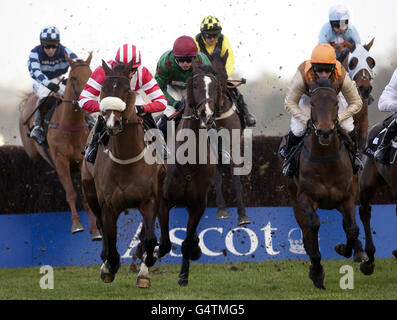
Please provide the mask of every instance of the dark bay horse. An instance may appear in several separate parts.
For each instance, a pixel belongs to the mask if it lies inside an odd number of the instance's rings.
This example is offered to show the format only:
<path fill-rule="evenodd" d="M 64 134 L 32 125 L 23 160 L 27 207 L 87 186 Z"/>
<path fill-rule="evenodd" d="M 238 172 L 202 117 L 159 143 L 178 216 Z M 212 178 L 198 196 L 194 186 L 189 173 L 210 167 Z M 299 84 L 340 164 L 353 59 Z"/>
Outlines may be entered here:
<path fill-rule="evenodd" d="M 74 61 L 66 56 L 71 68 L 67 82 L 64 96 L 61 103 L 57 106 L 50 120 L 47 137 L 48 148 L 44 148 L 40 146 L 32 139 L 27 137 L 35 117 L 32 117 L 25 123 L 36 107 L 37 102 L 37 98 L 35 94 L 31 93 L 21 102 L 20 109 L 19 127 L 22 141 L 26 152 L 32 160 L 36 162 L 42 158 L 46 160 L 51 166 L 55 166 L 56 171 L 66 193 L 66 199 L 70 207 L 72 215 L 72 233 L 80 232 L 84 230 L 80 222 L 76 206 L 77 194 L 74 188 L 71 173 L 71 167 L 77 167 L 80 171 L 83 158 L 81 153 L 84 149 L 89 130 L 85 122 L 85 112 L 77 105 L 77 100 L 86 82 L 89 78 L 92 72 L 89 66 L 92 58 L 92 52 L 85 61 L 81 60 Z M 93 240 L 100 240 L 101 236 L 98 231 L 92 211 L 88 207 L 85 199 L 83 199 L 83 204 L 85 209 L 88 213 L 90 225 L 90 231 Z"/>
<path fill-rule="evenodd" d="M 175 146 L 177 155 L 186 143 L 193 147 L 187 151 L 192 160 L 183 164 L 178 162 L 178 156 L 173 165 L 168 158 L 166 174 L 163 186 L 163 196 L 160 207 L 159 219 L 161 227 L 161 238 L 159 252 L 160 257 L 169 252 L 171 248 L 169 233 L 169 210 L 175 206 L 182 206 L 186 207 L 189 215 L 185 239 L 182 244 L 182 252 L 183 258 L 178 280 L 179 285 L 184 286 L 188 285 L 189 267 L 189 260 L 197 260 L 202 255 L 196 230 L 207 204 L 207 192 L 214 179 L 216 170 L 216 159 L 207 139 L 199 141 L 200 131 L 207 133 L 207 127 L 212 123 L 215 109 L 219 102 L 221 95 L 220 87 L 217 80 L 213 74 L 198 68 L 193 62 L 193 76 L 187 80 L 187 88 L 186 107 L 177 129 Z M 188 132 L 192 133 L 194 141 L 179 141 L 178 136 Z M 206 158 L 200 162 L 200 155 Z"/>
<path fill-rule="evenodd" d="M 350 76 L 356 83 L 358 91 L 363 103 L 361 110 L 353 116 L 357 137 L 358 147 L 360 151 L 363 151 L 367 141 L 368 129 L 368 109 L 369 97 L 372 90 L 373 70 L 375 66 L 375 60 L 370 56 L 369 51 L 374 42 L 374 37 L 368 44 L 362 45 L 356 45 L 346 42 L 346 44 L 350 51 L 350 53 L 343 63 Z"/>
<path fill-rule="evenodd" d="M 354 249 L 354 261 L 368 261 L 367 257 L 358 238 L 359 230 L 355 220 L 355 205 L 358 189 L 358 176 L 353 174 L 351 161 L 343 139 L 350 139 L 337 122 L 338 111 L 338 104 L 337 95 L 329 80 L 319 80 L 317 88 L 312 91 L 311 102 L 311 118 L 308 124 L 308 130 L 305 137 L 302 151 L 299 158 L 299 177 L 289 181 L 288 188 L 296 219 L 302 231 L 304 247 L 311 260 L 309 276 L 317 288 L 324 289 L 324 272 L 321 262 L 321 256 L 318 243 L 318 233 L 320 226 L 320 219 L 316 212 L 318 208 L 331 210 L 336 209 L 343 214 L 343 226 L 347 239 L 347 244 L 338 244 L 335 248 L 336 252 L 347 258 L 351 256 Z"/>
<path fill-rule="evenodd" d="M 361 270 L 364 274 L 369 275 L 373 273 L 375 265 L 375 260 L 374 256 L 376 249 L 373 242 L 370 223 L 371 217 L 371 208 L 370 204 L 378 188 L 383 186 L 387 186 L 391 192 L 392 198 L 394 202 L 397 202 L 397 162 L 387 165 L 382 164 L 376 161 L 374 157 L 365 155 L 363 160 L 364 166 L 360 176 L 359 193 L 359 214 L 364 226 L 366 243 L 365 246 L 365 250 L 369 258 L 368 262 L 361 266 Z M 386 125 L 382 122 L 378 123 L 371 128 L 368 137 L 368 141 L 370 141 L 394 119 L 389 117 L 389 121 Z M 397 206 L 396 208 L 396 215 L 397 213 Z"/>
<path fill-rule="evenodd" d="M 228 56 L 228 52 L 227 50 L 223 57 L 221 56 L 219 51 L 213 55 L 211 61 L 217 78 L 222 88 L 222 95 L 221 104 L 219 107 L 219 115 L 215 118 L 216 126 L 219 130 L 226 129 L 229 137 L 232 137 L 232 129 L 242 131 L 239 115 L 237 113 L 237 109 L 232 99 L 227 92 L 228 78 L 225 66 Z M 244 212 L 246 212 L 242 197 L 242 186 L 240 176 L 233 174 L 233 168 L 242 166 L 233 162 L 232 156 L 234 147 L 238 149 L 240 155 L 242 138 L 240 135 L 240 140 L 238 144 L 233 144 L 231 140 L 229 140 L 229 145 L 223 145 L 224 149 L 222 153 L 229 152 L 230 161 L 230 165 L 221 165 L 221 156 L 218 163 L 215 180 L 216 202 L 218 208 L 217 215 L 217 219 L 229 217 L 228 213 L 225 208 L 226 206 L 222 191 L 222 180 L 221 169 L 225 166 L 231 171 L 232 189 L 235 197 L 238 210 L 238 225 L 247 224 L 251 222 Z"/>
<path fill-rule="evenodd" d="M 143 218 L 143 227 L 140 236 L 141 241 L 142 261 L 141 271 L 137 280 L 137 287 L 146 288 L 150 286 L 148 267 L 153 266 L 155 262 L 154 249 L 157 244 L 155 233 L 155 220 L 158 210 L 158 199 L 161 182 L 158 178 L 162 167 L 156 164 L 148 164 L 145 160 L 147 146 L 144 140 L 144 131 L 141 123 L 138 119 L 134 106 L 135 100 L 135 92 L 130 89 L 130 81 L 129 77 L 133 61 L 129 64 L 118 64 L 111 70 L 104 61 L 102 65 L 106 75 L 100 97 L 101 101 L 100 108 L 105 118 L 107 130 L 110 136 L 107 146 L 100 144 L 94 165 L 84 160 L 82 170 L 82 180 L 83 192 L 96 217 L 96 221 L 103 237 L 101 257 L 103 261 L 101 268 L 101 279 L 108 284 L 113 281 L 120 265 L 120 256 L 116 248 L 117 236 L 117 221 L 121 212 L 129 208 L 138 208 Z"/>

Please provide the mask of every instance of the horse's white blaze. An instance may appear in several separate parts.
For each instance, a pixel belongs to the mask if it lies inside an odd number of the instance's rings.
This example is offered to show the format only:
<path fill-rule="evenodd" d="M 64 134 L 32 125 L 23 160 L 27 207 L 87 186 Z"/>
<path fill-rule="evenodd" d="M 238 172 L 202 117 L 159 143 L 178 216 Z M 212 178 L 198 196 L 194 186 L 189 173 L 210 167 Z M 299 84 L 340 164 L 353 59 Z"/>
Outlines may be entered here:
<path fill-rule="evenodd" d="M 113 128 L 115 123 L 115 119 L 114 112 L 112 112 L 106 123 L 106 124 L 109 129 Z"/>
<path fill-rule="evenodd" d="M 206 76 L 203 78 L 205 85 L 206 100 L 210 98 L 209 93 L 209 86 L 212 81 L 212 79 L 210 77 Z M 205 107 L 205 111 L 207 119 L 208 119 L 212 116 L 213 112 L 210 107 L 208 102 L 206 102 Z"/>

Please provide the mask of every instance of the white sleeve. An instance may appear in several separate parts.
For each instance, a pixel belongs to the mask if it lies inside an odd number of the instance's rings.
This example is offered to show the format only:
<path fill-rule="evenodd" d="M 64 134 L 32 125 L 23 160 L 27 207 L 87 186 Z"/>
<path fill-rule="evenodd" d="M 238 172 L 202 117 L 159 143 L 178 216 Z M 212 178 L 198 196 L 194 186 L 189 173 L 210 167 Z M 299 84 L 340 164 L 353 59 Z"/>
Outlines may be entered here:
<path fill-rule="evenodd" d="M 393 74 L 391 79 L 389 83 L 385 88 L 382 93 L 379 99 L 378 105 L 379 111 L 392 112 L 397 112 L 397 69 L 396 69 Z"/>

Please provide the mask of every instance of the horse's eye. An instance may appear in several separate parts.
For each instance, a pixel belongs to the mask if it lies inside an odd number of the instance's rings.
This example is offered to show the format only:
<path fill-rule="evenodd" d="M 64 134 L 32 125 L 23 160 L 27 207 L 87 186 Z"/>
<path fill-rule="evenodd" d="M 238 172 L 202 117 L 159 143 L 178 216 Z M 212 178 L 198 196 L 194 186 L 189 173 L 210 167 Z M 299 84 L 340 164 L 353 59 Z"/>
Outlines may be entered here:
<path fill-rule="evenodd" d="M 314 106 L 314 105 L 312 101 L 310 101 L 310 104 L 313 108 Z"/>

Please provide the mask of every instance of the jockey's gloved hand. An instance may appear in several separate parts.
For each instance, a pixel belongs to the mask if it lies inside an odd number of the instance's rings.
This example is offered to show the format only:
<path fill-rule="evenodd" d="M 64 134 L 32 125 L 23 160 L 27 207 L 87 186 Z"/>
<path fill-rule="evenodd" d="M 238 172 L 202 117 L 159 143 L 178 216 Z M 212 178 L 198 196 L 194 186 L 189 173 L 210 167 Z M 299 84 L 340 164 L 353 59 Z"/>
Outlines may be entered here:
<path fill-rule="evenodd" d="M 185 108 L 185 102 L 186 101 L 182 100 L 178 102 L 175 107 L 176 110 L 182 113 Z"/>
<path fill-rule="evenodd" d="M 47 86 L 48 89 L 53 92 L 57 93 L 59 91 L 60 87 L 59 85 L 52 82 L 50 82 Z"/>
<path fill-rule="evenodd" d="M 137 115 L 140 115 L 145 113 L 144 107 L 141 105 L 135 105 Z"/>

